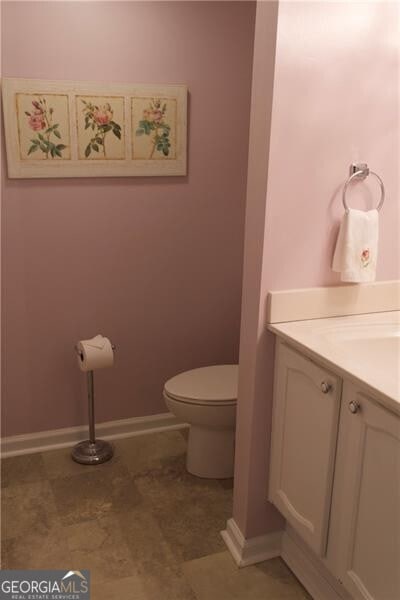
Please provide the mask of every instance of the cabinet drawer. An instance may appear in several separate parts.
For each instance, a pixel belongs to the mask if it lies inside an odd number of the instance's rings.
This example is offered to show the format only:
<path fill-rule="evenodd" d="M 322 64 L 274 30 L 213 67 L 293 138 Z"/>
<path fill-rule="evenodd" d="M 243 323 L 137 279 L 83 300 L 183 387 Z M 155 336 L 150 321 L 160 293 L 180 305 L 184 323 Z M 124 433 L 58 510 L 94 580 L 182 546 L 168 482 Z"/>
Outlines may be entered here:
<path fill-rule="evenodd" d="M 341 388 L 341 379 L 324 368 L 319 366 L 284 344 L 279 342 L 276 352 L 272 436 L 269 495 L 270 501 L 277 507 L 290 524 L 319 556 L 325 556 L 327 539 L 339 416 Z"/>

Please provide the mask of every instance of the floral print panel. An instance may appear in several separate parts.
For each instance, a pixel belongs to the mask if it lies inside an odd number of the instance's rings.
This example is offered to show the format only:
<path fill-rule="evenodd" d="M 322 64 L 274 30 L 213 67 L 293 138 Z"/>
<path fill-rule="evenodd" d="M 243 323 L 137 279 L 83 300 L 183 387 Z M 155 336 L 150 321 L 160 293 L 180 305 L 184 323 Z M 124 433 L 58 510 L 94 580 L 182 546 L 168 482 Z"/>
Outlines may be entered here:
<path fill-rule="evenodd" d="M 79 159 L 86 160 L 100 159 L 105 160 L 116 160 L 125 158 L 124 122 L 124 97 L 76 96 L 76 103 L 78 147 Z"/>
<path fill-rule="evenodd" d="M 176 137 L 177 103 L 175 98 L 160 98 L 134 97 L 131 104 L 132 114 L 132 158 L 135 160 L 158 160 L 175 159 L 176 155 Z"/>
<path fill-rule="evenodd" d="M 101 83 L 81 81 L 40 80 L 15 78 L 2 78 L 3 107 L 8 176 L 13 178 L 155 176 L 178 176 L 187 174 L 187 86 L 181 84 Z"/>
<path fill-rule="evenodd" d="M 18 131 L 19 135 L 19 146 L 20 158 L 27 161 L 48 160 L 67 160 L 71 158 L 68 99 L 68 95 L 48 94 L 25 94 L 21 93 L 16 95 Z"/>

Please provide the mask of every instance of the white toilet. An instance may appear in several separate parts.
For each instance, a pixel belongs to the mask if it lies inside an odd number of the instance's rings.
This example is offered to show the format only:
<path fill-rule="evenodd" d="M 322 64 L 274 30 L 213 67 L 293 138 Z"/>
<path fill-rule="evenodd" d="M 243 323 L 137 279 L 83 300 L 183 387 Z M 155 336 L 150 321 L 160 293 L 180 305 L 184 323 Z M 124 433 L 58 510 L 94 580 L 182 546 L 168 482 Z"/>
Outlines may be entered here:
<path fill-rule="evenodd" d="M 197 476 L 205 478 L 228 478 L 233 477 L 234 460 L 234 444 L 238 379 L 238 365 L 217 365 L 191 370 L 180 374 L 172 378 L 165 383 L 163 394 L 168 408 L 177 417 L 190 425 L 186 465 L 189 472 Z"/>

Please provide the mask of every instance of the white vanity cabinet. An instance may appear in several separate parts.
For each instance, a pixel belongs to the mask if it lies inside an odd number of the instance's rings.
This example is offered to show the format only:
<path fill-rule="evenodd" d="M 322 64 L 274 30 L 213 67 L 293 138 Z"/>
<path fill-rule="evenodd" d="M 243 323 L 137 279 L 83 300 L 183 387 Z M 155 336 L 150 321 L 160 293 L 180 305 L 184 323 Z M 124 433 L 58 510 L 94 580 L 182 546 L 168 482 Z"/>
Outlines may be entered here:
<path fill-rule="evenodd" d="M 269 493 L 269 499 L 280 511 L 290 524 L 319 556 L 325 555 L 330 508 L 340 404 L 341 382 L 338 377 L 304 357 L 283 343 L 277 346 L 275 369 L 272 453 Z"/>
<path fill-rule="evenodd" d="M 343 390 L 335 479 L 329 540 L 328 559 L 337 577 L 353 598 L 363 600 L 400 600 L 400 418 L 380 405 L 349 383 L 345 382 Z"/>
<path fill-rule="evenodd" d="M 293 528 L 304 544 L 304 555 L 312 549 L 311 558 L 315 568 L 320 568 L 321 577 L 328 577 L 332 591 L 330 598 L 362 600 L 400 600 L 400 416 L 386 408 L 358 387 L 334 374 L 278 339 L 276 352 L 269 499 L 285 517 L 289 525 L 287 535 Z M 327 595 L 315 595 L 316 600 L 325 600 Z"/>

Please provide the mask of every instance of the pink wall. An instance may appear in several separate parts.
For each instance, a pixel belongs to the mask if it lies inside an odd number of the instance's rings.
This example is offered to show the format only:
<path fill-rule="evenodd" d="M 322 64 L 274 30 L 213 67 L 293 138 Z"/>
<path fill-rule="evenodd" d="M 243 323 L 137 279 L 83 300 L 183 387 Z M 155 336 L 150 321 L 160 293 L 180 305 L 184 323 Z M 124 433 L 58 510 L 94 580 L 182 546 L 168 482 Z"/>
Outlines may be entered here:
<path fill-rule="evenodd" d="M 400 279 L 400 243 L 399 128 L 400 92 L 399 29 L 400 7 L 396 2 L 352 2 L 282 3 L 279 10 L 276 74 L 274 85 L 273 114 L 268 183 L 264 278 L 266 289 L 283 289 L 340 283 L 340 277 L 330 269 L 338 223 L 344 213 L 340 194 L 351 162 L 367 162 L 383 179 L 386 190 L 386 200 L 380 215 L 380 239 L 377 280 Z M 356 208 L 371 208 L 377 205 L 380 195 L 378 183 L 371 178 L 363 184 L 356 186 L 348 195 L 350 205 Z"/>
<path fill-rule="evenodd" d="M 237 422 L 234 499 L 233 515 L 243 534 L 248 538 L 267 528 L 280 528 L 281 522 L 275 510 L 265 502 L 268 459 L 266 432 L 270 429 L 271 405 L 266 401 L 256 405 L 254 401 L 258 389 L 264 385 L 266 357 L 264 322 L 260 319 L 262 297 L 260 287 L 263 268 L 263 249 L 265 230 L 266 192 L 273 92 L 275 50 L 278 7 L 278 2 L 258 2 L 257 6 L 252 87 L 249 154 L 247 189 L 245 246 L 240 347 L 239 396 L 237 411 Z M 260 478 L 265 486 L 260 490 Z"/>
<path fill-rule="evenodd" d="M 366 161 L 385 181 L 387 199 L 381 214 L 381 234 L 378 280 L 400 278 L 398 229 L 400 213 L 398 168 L 399 162 L 399 6 L 394 3 L 374 3 L 282 2 L 279 7 L 272 114 L 271 136 L 264 138 L 270 154 L 261 148 L 257 126 L 265 116 L 265 108 L 252 102 L 251 128 L 249 158 L 257 151 L 258 165 L 249 169 L 247 199 L 244 281 L 252 284 L 243 286 L 243 309 L 241 329 L 239 399 L 234 517 L 245 537 L 253 537 L 276 529 L 281 525 L 275 512 L 265 500 L 268 478 L 274 339 L 265 329 L 265 300 L 268 290 L 336 284 L 339 277 L 329 269 L 338 222 L 343 213 L 340 192 L 351 161 Z M 253 91 L 268 87 L 271 77 L 270 52 L 263 29 L 273 27 L 271 14 L 259 2 L 257 10 Z M 371 207 L 376 201 L 377 188 L 372 181 L 352 191 L 351 202 L 354 207 Z"/>
<path fill-rule="evenodd" d="M 3 424 L 6 435 L 77 425 L 86 422 L 85 382 L 75 363 L 73 348 L 75 341 L 102 332 L 117 345 L 115 368 L 97 374 L 97 421 L 151 414 L 166 411 L 161 395 L 164 380 L 180 371 L 207 364 L 237 361 L 238 355 L 241 281 L 251 71 L 255 6 L 254 2 L 4 2 L 3 7 L 3 76 L 126 82 L 187 82 L 190 90 L 189 147 L 189 172 L 188 177 L 50 180 L 5 180 L 3 191 L 4 301 L 6 358 L 3 403 Z"/>

